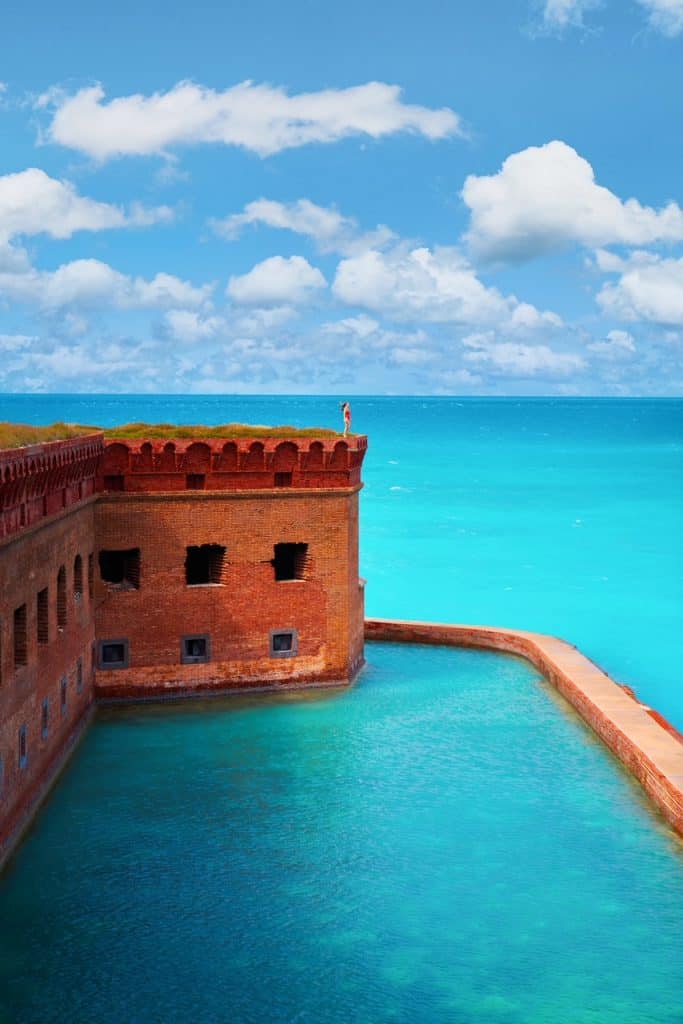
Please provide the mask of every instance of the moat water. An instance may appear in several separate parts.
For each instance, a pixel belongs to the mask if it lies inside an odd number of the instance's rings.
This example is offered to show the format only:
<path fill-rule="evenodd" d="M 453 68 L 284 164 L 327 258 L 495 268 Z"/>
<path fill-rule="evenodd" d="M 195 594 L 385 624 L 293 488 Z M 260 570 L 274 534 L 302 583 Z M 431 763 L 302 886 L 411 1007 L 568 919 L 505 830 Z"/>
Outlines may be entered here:
<path fill-rule="evenodd" d="M 680 1024 L 683 995 L 680 937 L 683 932 L 683 851 L 624 771 L 526 663 L 491 653 L 370 644 L 368 668 L 355 688 L 102 711 L 0 884 L 0 1020 L 5 1024 L 290 1024 L 436 1024 Z"/>
<path fill-rule="evenodd" d="M 572 641 L 619 680 L 627 683 L 683 731 L 683 684 L 680 665 L 683 630 L 683 400 L 365 398 L 352 399 L 353 428 L 369 435 L 362 500 L 361 572 L 367 579 L 366 604 L 369 615 L 510 626 L 551 633 Z M 229 421 L 275 424 L 340 426 L 339 402 L 329 397 L 285 397 L 36 395 L 0 397 L 0 418 L 41 424 L 59 419 L 105 426 L 132 420 L 214 424 Z"/>
<path fill-rule="evenodd" d="M 354 690 L 102 712 L 0 884 L 0 1024 L 144 1024 L 148 1022 L 366 1024 L 681 1024 L 683 904 L 681 847 L 621 768 L 524 663 L 492 654 L 371 645 L 367 670 Z M 362 503 L 362 563 L 369 615 L 506 625 L 554 633 L 570 640 L 683 729 L 680 643 L 683 632 L 683 401 L 389 399 L 353 399 L 354 428 L 370 435 Z M 109 425 L 128 420 L 338 425 L 339 405 L 333 398 L 2 396 L 0 418 L 42 423 L 60 419 Z"/>

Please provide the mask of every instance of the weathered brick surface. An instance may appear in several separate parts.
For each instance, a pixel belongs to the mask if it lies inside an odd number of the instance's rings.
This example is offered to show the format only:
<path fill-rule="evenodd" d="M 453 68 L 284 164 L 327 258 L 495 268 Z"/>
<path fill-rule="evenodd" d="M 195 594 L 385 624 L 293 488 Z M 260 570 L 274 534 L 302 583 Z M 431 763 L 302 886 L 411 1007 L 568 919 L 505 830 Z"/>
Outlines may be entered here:
<path fill-rule="evenodd" d="M 11 535 L 41 520 L 77 503 L 94 493 L 97 467 L 104 451 L 103 433 L 68 440 L 38 444 L 16 449 L 0 450 L 0 539 Z"/>
<path fill-rule="evenodd" d="M 95 512 L 98 549 L 140 548 L 140 588 L 123 590 L 102 581 L 96 573 L 96 631 L 100 640 L 128 639 L 130 668 L 97 671 L 97 695 L 111 698 L 163 692 L 330 681 L 349 681 L 361 665 L 363 645 L 363 601 L 358 579 L 358 488 L 315 492 L 270 490 L 257 493 L 113 494 L 101 496 Z M 221 585 L 187 586 L 184 563 L 188 546 L 219 544 L 227 549 Z M 304 580 L 276 581 L 273 567 L 274 545 L 283 542 L 308 544 L 307 566 Z M 181 637 L 210 634 L 211 658 L 209 664 L 181 665 Z M 272 658 L 269 653 L 270 630 L 296 629 L 299 655 L 292 658 Z"/>
<path fill-rule="evenodd" d="M 308 437 L 288 440 L 255 436 L 234 441 L 219 439 L 135 440 L 107 441 L 103 457 L 99 460 L 97 486 L 98 491 L 119 490 L 134 492 L 186 491 L 188 476 L 195 477 L 194 486 L 210 491 L 263 489 L 279 486 L 312 489 L 355 486 L 360 483 L 361 468 L 367 445 L 367 437 L 355 436 L 346 439 Z"/>
<path fill-rule="evenodd" d="M 92 701 L 93 679 L 91 655 L 94 638 L 94 614 L 87 584 L 88 555 L 94 550 L 94 498 L 90 497 L 0 543 L 0 755 L 4 769 L 0 794 L 0 864 L 9 838 L 27 814 Z M 14 667 L 14 611 L 26 605 L 27 664 Z M 48 643 L 39 645 L 37 633 L 37 594 L 48 587 Z M 66 624 L 61 632 L 57 624 L 57 576 L 62 565 L 65 571 Z M 79 598 L 74 591 L 74 560 L 79 554 L 83 561 L 83 590 Z M 19 763 L 19 732 L 26 726 L 26 766 Z M 49 700 L 48 736 L 43 739 L 41 725 L 43 700 Z M 60 685 L 62 678 L 67 680 L 65 711 L 62 715 Z M 79 658 L 82 665 L 82 689 L 78 693 L 77 682 Z"/>

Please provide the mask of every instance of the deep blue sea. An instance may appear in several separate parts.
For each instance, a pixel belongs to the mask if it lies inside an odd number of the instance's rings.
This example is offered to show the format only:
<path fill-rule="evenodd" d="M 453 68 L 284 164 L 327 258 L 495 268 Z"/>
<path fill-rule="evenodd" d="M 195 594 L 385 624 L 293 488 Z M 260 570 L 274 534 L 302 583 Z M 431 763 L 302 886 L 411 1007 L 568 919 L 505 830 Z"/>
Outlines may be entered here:
<path fill-rule="evenodd" d="M 0 882 L 0 1024 L 682 1024 L 683 848 L 620 766 L 528 664 L 493 653 L 371 644 L 367 668 L 352 690 L 245 696 L 167 706 L 103 709 Z M 509 625 L 547 631 L 569 639 L 682 727 L 683 401 L 354 399 L 354 428 L 370 435 L 362 503 L 362 563 L 369 614 Z M 135 419 L 338 426 L 338 402 L 327 398 L 6 396 L 0 400 L 0 417 L 42 424 L 60 419 L 107 425 Z"/>
<path fill-rule="evenodd" d="M 369 435 L 362 499 L 361 572 L 367 579 L 366 599 L 368 615 L 512 626 L 550 633 L 569 640 L 683 729 L 683 399 L 539 399 L 357 398 L 352 401 L 353 429 Z M 0 418 L 40 424 L 60 419 L 106 426 L 133 420 L 215 424 L 234 421 L 340 427 L 339 402 L 328 397 L 295 397 L 0 395 Z"/>

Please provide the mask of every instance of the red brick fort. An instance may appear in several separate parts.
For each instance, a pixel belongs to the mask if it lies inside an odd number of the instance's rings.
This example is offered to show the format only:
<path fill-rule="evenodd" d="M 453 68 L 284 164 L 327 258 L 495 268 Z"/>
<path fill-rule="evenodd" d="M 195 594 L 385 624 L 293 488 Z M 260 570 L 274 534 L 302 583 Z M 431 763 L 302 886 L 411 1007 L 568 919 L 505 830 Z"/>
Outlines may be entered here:
<path fill-rule="evenodd" d="M 107 440 L 102 433 L 0 452 L 0 864 L 73 746 L 97 699 L 122 700 L 179 696 L 254 687 L 349 684 L 363 664 L 364 594 L 358 571 L 358 501 L 366 437 L 261 436 L 235 439 Z"/>

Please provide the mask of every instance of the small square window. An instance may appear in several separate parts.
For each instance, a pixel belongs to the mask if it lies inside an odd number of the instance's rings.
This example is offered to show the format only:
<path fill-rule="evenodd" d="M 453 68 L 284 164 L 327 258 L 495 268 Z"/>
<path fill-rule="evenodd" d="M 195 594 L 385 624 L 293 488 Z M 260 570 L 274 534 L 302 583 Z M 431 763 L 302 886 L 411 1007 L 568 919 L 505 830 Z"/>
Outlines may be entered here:
<path fill-rule="evenodd" d="M 194 586 L 212 584 L 217 585 L 222 583 L 225 564 L 226 547 L 216 544 L 206 544 L 198 546 L 188 546 L 186 550 L 185 569 L 187 586 Z"/>
<path fill-rule="evenodd" d="M 104 475 L 104 489 L 107 491 L 116 491 L 120 492 L 125 490 L 124 476 L 121 474 L 114 475 Z"/>
<path fill-rule="evenodd" d="M 296 630 L 290 629 L 286 630 L 272 630 L 270 633 L 270 657 L 288 657 L 295 656 L 298 651 L 298 640 Z"/>
<path fill-rule="evenodd" d="M 193 490 L 205 490 L 205 474 L 186 474 L 186 488 Z"/>
<path fill-rule="evenodd" d="M 193 664 L 206 663 L 210 661 L 210 638 L 208 634 L 201 635 L 183 636 L 181 642 L 181 662 L 184 664 Z"/>
<path fill-rule="evenodd" d="M 292 472 L 276 472 L 274 475 L 274 481 L 275 487 L 288 487 L 292 485 Z"/>
<path fill-rule="evenodd" d="M 129 645 L 128 640 L 124 639 L 117 640 L 101 641 L 99 647 L 99 668 L 103 670 L 127 668 L 129 664 Z"/>
<path fill-rule="evenodd" d="M 308 565 L 308 545 L 304 543 L 276 543 L 274 547 L 274 557 L 271 561 L 274 571 L 276 581 L 301 580 L 305 579 Z"/>
<path fill-rule="evenodd" d="M 123 550 L 100 550 L 99 556 L 100 573 L 102 580 L 113 588 L 123 590 L 140 589 L 140 548 Z"/>

